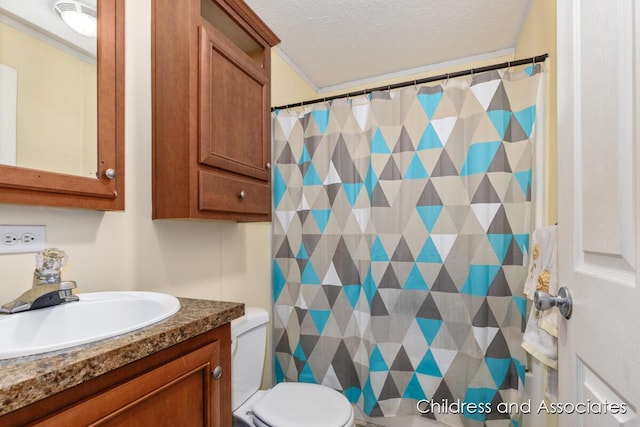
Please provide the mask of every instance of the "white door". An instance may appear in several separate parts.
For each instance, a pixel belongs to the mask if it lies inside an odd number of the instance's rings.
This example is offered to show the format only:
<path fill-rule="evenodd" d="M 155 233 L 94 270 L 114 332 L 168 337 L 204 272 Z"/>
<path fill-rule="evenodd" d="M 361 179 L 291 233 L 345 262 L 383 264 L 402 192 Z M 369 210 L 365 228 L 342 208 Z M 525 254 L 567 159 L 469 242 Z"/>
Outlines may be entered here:
<path fill-rule="evenodd" d="M 559 285 L 569 287 L 574 303 L 572 318 L 561 321 L 559 341 L 559 401 L 570 414 L 560 419 L 560 426 L 640 426 L 640 278 L 638 274 L 640 217 L 639 201 L 640 127 L 640 2 L 633 0 L 558 0 L 558 133 Z M 572 408 L 568 403 L 580 404 Z"/>

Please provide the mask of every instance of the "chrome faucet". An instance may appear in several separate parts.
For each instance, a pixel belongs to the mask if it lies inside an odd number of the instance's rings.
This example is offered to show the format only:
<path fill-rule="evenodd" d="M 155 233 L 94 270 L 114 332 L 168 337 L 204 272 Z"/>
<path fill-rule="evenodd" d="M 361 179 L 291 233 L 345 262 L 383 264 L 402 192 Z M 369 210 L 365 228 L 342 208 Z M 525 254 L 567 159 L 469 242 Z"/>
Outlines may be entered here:
<path fill-rule="evenodd" d="M 32 288 L 26 291 L 15 300 L 0 306 L 0 313 L 8 314 L 48 307 L 60 304 L 79 300 L 78 296 L 72 294 L 72 290 L 77 287 L 75 281 L 61 281 L 61 271 L 68 259 L 66 253 L 60 249 L 54 248 L 50 248 L 37 253 L 36 256 L 36 267 L 33 276 Z"/>

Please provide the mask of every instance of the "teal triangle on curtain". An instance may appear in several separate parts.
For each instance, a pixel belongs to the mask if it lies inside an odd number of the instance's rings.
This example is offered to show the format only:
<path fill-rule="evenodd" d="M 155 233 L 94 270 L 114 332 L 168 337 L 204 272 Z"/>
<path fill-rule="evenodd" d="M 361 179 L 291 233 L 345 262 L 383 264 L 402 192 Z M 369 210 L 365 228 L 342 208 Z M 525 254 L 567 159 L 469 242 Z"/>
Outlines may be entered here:
<path fill-rule="evenodd" d="M 518 359 L 512 358 L 512 360 L 516 367 L 516 369 L 518 373 L 519 378 L 522 384 L 524 384 L 525 380 L 526 368 L 525 364 L 521 363 Z"/>
<path fill-rule="evenodd" d="M 369 305 L 371 305 L 372 301 L 375 296 L 377 289 L 375 282 L 373 278 L 370 266 L 363 282 L 363 289 Z"/>
<path fill-rule="evenodd" d="M 491 111 L 487 111 L 487 115 L 490 119 L 499 135 L 501 139 L 504 139 L 511 117 L 513 113 L 509 111 L 501 110 L 493 110 Z"/>
<path fill-rule="evenodd" d="M 440 213 L 442 212 L 443 206 L 439 205 L 434 205 L 430 206 L 416 206 L 416 209 L 422 221 L 429 232 L 432 232 L 434 226 L 439 217 Z"/>
<path fill-rule="evenodd" d="M 531 169 L 527 170 L 518 172 L 514 172 L 514 175 L 518 182 L 524 194 L 526 195 L 528 191 L 528 189 L 531 185 L 532 175 L 532 170 Z"/>
<path fill-rule="evenodd" d="M 500 387 L 504 381 L 507 373 L 510 367 L 512 359 L 510 358 L 494 358 L 486 357 L 485 361 L 490 372 L 496 385 L 496 389 Z"/>
<path fill-rule="evenodd" d="M 388 371 L 389 368 L 382 355 L 377 345 L 374 345 L 370 357 L 369 356 L 370 370 L 373 372 L 383 372 Z"/>
<path fill-rule="evenodd" d="M 516 118 L 525 132 L 527 138 L 531 138 L 533 129 L 533 125 L 535 121 L 536 111 L 536 107 L 537 106 L 533 105 L 515 113 L 514 114 Z"/>
<path fill-rule="evenodd" d="M 344 394 L 351 403 L 353 404 L 357 403 L 360 398 L 362 394 L 361 390 L 357 387 L 350 387 L 342 391 Z"/>
<path fill-rule="evenodd" d="M 301 382 L 312 383 L 316 383 L 317 385 L 317 381 L 310 366 L 309 367 L 309 363 L 305 363 L 303 368 L 299 375 L 298 381 Z"/>
<path fill-rule="evenodd" d="M 514 234 L 514 237 L 519 246 L 521 251 L 523 254 L 528 253 L 529 243 L 529 234 Z"/>
<path fill-rule="evenodd" d="M 362 391 L 364 403 L 363 408 L 366 414 L 370 414 L 375 406 L 377 405 L 377 399 L 372 387 L 370 378 L 368 376 Z"/>
<path fill-rule="evenodd" d="M 419 327 L 425 339 L 430 346 L 433 342 L 433 341 L 438 333 L 443 322 L 443 320 L 418 317 L 416 317 L 415 320 Z"/>
<path fill-rule="evenodd" d="M 426 169 L 425 169 L 419 156 L 415 153 L 413 157 L 409 166 L 405 172 L 404 177 L 406 179 L 421 179 L 430 177 Z"/>
<path fill-rule="evenodd" d="M 483 174 L 487 172 L 498 150 L 502 143 L 501 141 L 492 141 L 473 144 L 469 147 L 466 159 L 460 174 L 462 176 L 468 176 L 474 174 L 482 173 Z"/>
<path fill-rule="evenodd" d="M 376 175 L 372 165 L 370 163 L 369 165 L 365 179 L 365 185 L 369 199 L 371 199 L 373 191 L 378 181 L 378 177 Z"/>
<path fill-rule="evenodd" d="M 319 128 L 323 135 L 325 133 L 328 125 L 330 114 L 330 110 L 316 110 L 311 112 L 312 117 L 314 118 Z"/>
<path fill-rule="evenodd" d="M 380 236 L 376 236 L 372 245 L 371 250 L 371 261 L 382 261 L 389 262 L 389 257 L 380 239 Z"/>
<path fill-rule="evenodd" d="M 301 284 L 310 285 L 318 285 L 322 283 L 318 276 L 314 268 L 312 263 L 307 263 L 302 273 L 301 278 Z"/>
<path fill-rule="evenodd" d="M 311 213 L 315 220 L 318 226 L 321 233 L 323 233 L 328 223 L 329 219 L 331 215 L 331 209 L 311 209 Z"/>
<path fill-rule="evenodd" d="M 319 334 L 323 334 L 322 333 L 331 313 L 331 310 L 316 310 L 310 309 L 309 312 L 315 324 Z"/>
<path fill-rule="evenodd" d="M 293 356 L 302 361 L 306 361 L 307 359 L 302 347 L 300 343 L 299 342 L 293 353 Z"/>
<path fill-rule="evenodd" d="M 417 96 L 420 103 L 428 118 L 431 119 L 441 101 L 443 96 L 443 92 L 438 92 L 431 94 L 420 94 Z"/>
<path fill-rule="evenodd" d="M 278 207 L 282 199 L 286 192 L 286 183 L 278 167 L 274 168 L 273 191 L 273 201 L 274 209 Z"/>
<path fill-rule="evenodd" d="M 470 388 L 467 389 L 464 399 L 464 402 L 468 404 L 475 404 L 475 408 L 482 407 L 489 408 L 497 392 L 497 389 L 483 388 Z M 462 413 L 466 417 L 478 421 L 485 421 L 487 415 L 486 411 L 480 411 L 476 409 L 475 411 L 466 410 Z M 469 409 L 470 405 L 464 405 Z"/>
<path fill-rule="evenodd" d="M 430 122 L 425 129 L 422 135 L 417 148 L 418 151 L 422 150 L 439 148 L 443 148 L 443 145 L 432 124 Z"/>
<path fill-rule="evenodd" d="M 526 310 L 527 302 L 525 298 L 525 297 L 518 296 L 514 296 L 513 298 L 517 308 L 519 312 L 522 317 L 526 317 Z"/>
<path fill-rule="evenodd" d="M 362 183 L 355 183 L 351 184 L 347 183 L 343 183 L 342 185 L 346 196 L 349 202 L 351 207 L 354 207 L 356 201 L 361 191 L 364 186 Z"/>
<path fill-rule="evenodd" d="M 413 267 L 411 271 L 404 284 L 403 289 L 419 290 L 428 291 L 429 288 L 422 274 L 415 263 L 414 263 Z"/>
<path fill-rule="evenodd" d="M 501 267 L 498 265 L 471 265 L 469 271 L 467 278 L 460 292 L 464 294 L 468 294 L 476 296 L 487 296 L 489 287 L 490 287 L 497 273 Z"/>
<path fill-rule="evenodd" d="M 427 397 L 415 373 L 414 373 L 411 378 L 402 396 L 404 398 L 419 400 L 426 399 Z"/>
<path fill-rule="evenodd" d="M 391 151 L 379 127 L 375 132 L 371 144 L 371 149 L 372 153 L 379 154 L 390 154 Z"/>
<path fill-rule="evenodd" d="M 312 186 L 323 185 L 323 182 L 321 178 L 318 174 L 314 165 L 312 162 L 304 175 L 303 182 L 304 185 Z"/>
<path fill-rule="evenodd" d="M 302 152 L 297 164 L 300 165 L 304 164 L 305 163 L 311 162 L 311 157 L 306 146 L 306 145 L 302 147 Z"/>
<path fill-rule="evenodd" d="M 426 241 L 423 247 L 418 255 L 416 259 L 417 262 L 441 264 L 443 261 L 430 235 Z"/>
<path fill-rule="evenodd" d="M 305 247 L 304 244 L 301 244 L 300 248 L 297 253 L 296 256 L 297 259 L 309 259 L 309 257 L 308 255 Z"/>
<path fill-rule="evenodd" d="M 359 299 L 362 286 L 358 285 L 342 285 L 342 289 L 346 296 L 352 308 L 355 309 L 356 306 Z"/>
<path fill-rule="evenodd" d="M 274 301 L 277 302 L 280 295 L 286 284 L 286 279 L 276 260 L 274 258 L 273 265 L 273 283 Z"/>
<path fill-rule="evenodd" d="M 282 368 L 280 361 L 276 358 L 274 365 L 275 365 L 274 369 L 276 382 L 282 382 L 285 380 L 285 376 L 284 371 Z"/>
<path fill-rule="evenodd" d="M 513 234 L 488 234 L 487 237 L 497 257 L 501 264 L 504 262 L 505 257 L 510 245 L 512 238 Z"/>
<path fill-rule="evenodd" d="M 441 377 L 443 376 L 431 351 L 429 349 L 420 362 L 417 368 L 416 367 L 416 372 L 434 377 Z"/>

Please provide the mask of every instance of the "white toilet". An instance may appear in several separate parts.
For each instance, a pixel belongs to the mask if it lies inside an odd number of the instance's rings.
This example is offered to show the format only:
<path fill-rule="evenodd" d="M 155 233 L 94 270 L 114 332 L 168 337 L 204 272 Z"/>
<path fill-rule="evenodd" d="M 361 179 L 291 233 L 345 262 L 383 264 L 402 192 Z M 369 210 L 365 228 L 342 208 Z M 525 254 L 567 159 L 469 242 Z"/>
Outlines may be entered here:
<path fill-rule="evenodd" d="M 245 307 L 245 315 L 231 322 L 232 348 L 232 400 L 234 420 L 234 425 L 244 425 L 260 427 L 350 427 L 355 425 L 353 408 L 347 398 L 339 392 L 328 387 L 316 384 L 288 382 L 278 384 L 269 390 L 259 390 L 261 382 L 266 346 L 266 333 L 269 314 L 263 309 L 252 307 Z"/>

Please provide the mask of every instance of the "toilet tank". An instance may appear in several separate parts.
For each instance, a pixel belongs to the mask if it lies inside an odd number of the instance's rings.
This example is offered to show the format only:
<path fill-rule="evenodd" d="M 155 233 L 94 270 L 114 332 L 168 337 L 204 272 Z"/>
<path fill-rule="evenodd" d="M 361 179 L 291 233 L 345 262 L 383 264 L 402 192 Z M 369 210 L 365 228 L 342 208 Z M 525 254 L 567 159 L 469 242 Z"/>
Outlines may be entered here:
<path fill-rule="evenodd" d="M 266 350 L 266 335 L 269 316 L 266 310 L 255 307 L 245 307 L 245 315 L 232 321 L 231 326 L 232 348 L 232 405 L 233 411 L 259 390 L 261 384 Z"/>

